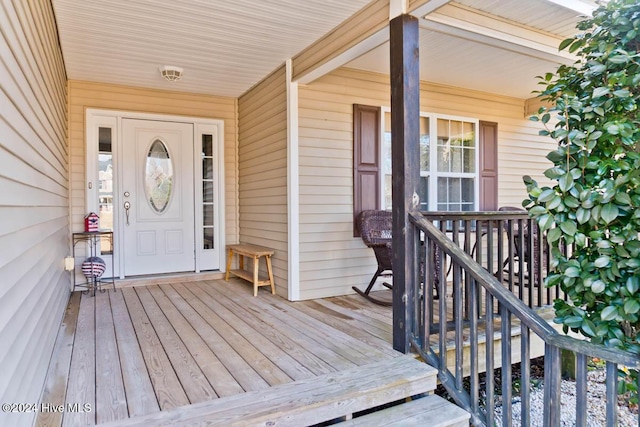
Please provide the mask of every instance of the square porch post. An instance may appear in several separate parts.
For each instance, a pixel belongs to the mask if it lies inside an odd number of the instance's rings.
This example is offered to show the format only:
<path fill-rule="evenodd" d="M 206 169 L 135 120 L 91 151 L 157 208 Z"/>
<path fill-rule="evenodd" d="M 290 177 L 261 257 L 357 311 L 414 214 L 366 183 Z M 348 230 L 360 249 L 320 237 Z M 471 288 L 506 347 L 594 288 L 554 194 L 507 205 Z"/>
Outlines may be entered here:
<path fill-rule="evenodd" d="M 392 135 L 392 200 L 393 222 L 393 348 L 406 354 L 410 349 L 409 337 L 414 319 L 415 307 L 415 289 L 412 282 L 416 279 L 413 266 L 415 262 L 414 228 L 409 225 L 408 213 L 418 207 L 417 191 L 419 180 L 419 123 L 420 101 L 419 58 L 419 33 L 418 18 L 404 14 L 390 20 L 391 131 Z"/>

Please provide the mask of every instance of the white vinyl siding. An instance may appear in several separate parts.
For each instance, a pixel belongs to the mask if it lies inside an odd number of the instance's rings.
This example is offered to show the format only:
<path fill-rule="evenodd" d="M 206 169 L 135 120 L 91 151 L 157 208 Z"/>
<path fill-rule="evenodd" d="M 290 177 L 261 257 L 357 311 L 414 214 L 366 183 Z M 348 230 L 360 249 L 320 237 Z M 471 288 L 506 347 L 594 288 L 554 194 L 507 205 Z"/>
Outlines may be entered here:
<path fill-rule="evenodd" d="M 24 2 L 3 2 L 0 11 L 0 136 L 0 238 L 0 403 L 38 402 L 40 397 L 57 333 L 69 296 L 70 276 L 64 269 L 63 259 L 69 252 L 69 211 L 67 131 L 67 89 L 65 69 L 58 43 L 54 17 L 50 2 L 44 1 Z M 35 413 L 9 414 L 0 412 L 0 426 L 31 426 Z"/>
<path fill-rule="evenodd" d="M 275 251 L 272 260 L 276 292 L 280 295 L 287 297 L 288 286 L 287 167 L 287 104 L 285 67 L 283 66 L 267 77 L 241 97 L 238 103 L 239 153 L 238 178 L 239 184 L 240 242 L 255 244 L 271 248 Z M 261 261 L 261 270 L 265 269 L 264 262 Z"/>
<path fill-rule="evenodd" d="M 352 114 L 353 104 L 390 106 L 389 76 L 343 68 L 300 88 L 299 97 L 300 205 L 300 290 L 302 299 L 339 295 L 352 292 L 351 286 L 365 286 L 375 270 L 375 260 L 371 250 L 352 234 L 353 191 Z M 542 172 L 550 165 L 544 157 L 553 147 L 553 141 L 537 136 L 538 126 L 524 118 L 525 100 L 422 82 L 420 110 L 440 115 L 470 117 L 498 123 L 499 189 L 499 205 L 519 205 L 526 194 L 521 175 L 527 174 L 542 179 Z"/>
<path fill-rule="evenodd" d="M 150 113 L 219 119 L 224 120 L 225 186 L 225 221 L 224 228 L 227 242 L 232 243 L 236 241 L 238 232 L 237 211 L 236 143 L 237 139 L 236 126 L 237 113 L 236 109 L 237 101 L 232 98 L 128 87 L 115 85 L 76 81 L 69 81 L 70 117 L 71 193 L 72 227 L 73 231 L 83 231 L 84 217 L 87 213 L 85 190 L 86 186 L 85 123 L 85 112 L 87 108 L 106 109 Z"/>

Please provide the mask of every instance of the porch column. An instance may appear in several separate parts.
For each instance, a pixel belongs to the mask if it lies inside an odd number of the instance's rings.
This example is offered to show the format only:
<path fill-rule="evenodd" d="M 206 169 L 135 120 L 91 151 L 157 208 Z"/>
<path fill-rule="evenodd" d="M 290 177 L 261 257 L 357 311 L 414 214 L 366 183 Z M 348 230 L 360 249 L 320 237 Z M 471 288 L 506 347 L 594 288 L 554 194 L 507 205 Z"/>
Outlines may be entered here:
<path fill-rule="evenodd" d="M 418 207 L 417 193 L 419 178 L 419 114 L 420 110 L 419 49 L 419 27 L 417 18 L 403 13 L 390 21 L 390 58 L 391 104 L 392 158 L 393 264 L 393 348 L 406 354 L 410 348 L 409 335 L 415 312 L 415 294 L 412 282 L 415 278 L 413 265 L 415 261 L 414 230 L 409 226 L 408 212 Z"/>

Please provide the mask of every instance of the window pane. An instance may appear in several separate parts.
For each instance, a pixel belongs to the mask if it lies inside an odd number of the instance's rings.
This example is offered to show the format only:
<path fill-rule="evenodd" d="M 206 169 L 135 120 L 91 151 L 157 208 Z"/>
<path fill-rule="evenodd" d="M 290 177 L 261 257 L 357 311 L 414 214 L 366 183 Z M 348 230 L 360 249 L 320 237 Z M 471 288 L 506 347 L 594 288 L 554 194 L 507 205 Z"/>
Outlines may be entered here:
<path fill-rule="evenodd" d="M 151 206 L 156 213 L 162 213 L 166 208 L 169 203 L 172 192 L 172 185 L 173 175 L 172 162 L 165 144 L 161 140 L 157 139 L 152 143 L 146 160 L 145 175 L 145 192 L 148 200 Z"/>
<path fill-rule="evenodd" d="M 206 227 L 203 231 L 203 249 L 214 249 L 214 229 L 210 227 Z"/>
<path fill-rule="evenodd" d="M 438 180 L 438 210 L 455 211 L 470 211 L 474 210 L 475 202 L 475 178 L 470 178 L 440 177 Z"/>
<path fill-rule="evenodd" d="M 437 197 L 438 203 L 447 203 L 449 199 L 448 194 L 448 183 L 447 178 L 438 178 L 437 184 L 438 182 L 437 188 L 438 192 Z M 438 210 L 441 210 L 439 206 Z"/>
<path fill-rule="evenodd" d="M 463 157 L 462 148 L 458 147 L 452 147 L 451 150 L 451 172 L 462 172 L 463 168 Z"/>
<path fill-rule="evenodd" d="M 463 172 L 471 173 L 475 172 L 475 149 L 471 148 L 464 148 L 463 151 L 464 158 L 463 159 L 463 166 L 464 164 Z"/>
<path fill-rule="evenodd" d="M 461 197 L 460 178 L 448 178 L 449 200 L 449 202 L 459 202 L 461 201 Z"/>
<path fill-rule="evenodd" d="M 384 130 L 382 144 L 383 144 L 382 151 L 383 149 L 382 164 L 383 172 L 391 174 L 391 141 L 392 137 L 391 132 L 391 114 L 388 112 L 384 114 Z"/>
<path fill-rule="evenodd" d="M 429 158 L 430 150 L 429 119 L 430 118 L 424 117 L 420 117 L 420 171 L 429 171 L 430 165 L 430 160 Z"/>
<path fill-rule="evenodd" d="M 213 181 L 203 181 L 203 202 L 206 203 L 213 203 L 214 199 L 214 186 Z"/>
<path fill-rule="evenodd" d="M 437 143 L 438 147 L 437 168 L 438 172 L 475 173 L 475 124 L 471 123 L 454 120 L 438 119 L 438 138 Z"/>
<path fill-rule="evenodd" d="M 439 144 L 437 150 L 437 168 L 438 172 L 450 172 L 450 148 L 446 143 L 443 145 Z"/>
<path fill-rule="evenodd" d="M 212 135 L 208 135 L 204 134 L 202 136 L 202 155 L 211 157 L 213 155 L 212 152 Z"/>
<path fill-rule="evenodd" d="M 475 130 L 475 124 L 466 122 L 464 122 L 463 125 L 463 134 L 462 134 L 464 150 L 463 155 L 463 172 L 471 173 L 475 172 L 475 143 L 476 145 L 475 137 L 476 139 Z"/>
<path fill-rule="evenodd" d="M 381 165 L 384 178 L 384 195 L 383 206 L 385 210 L 392 210 L 392 182 L 391 173 L 392 169 L 391 148 L 391 114 L 387 111 L 384 115 L 384 130 L 382 142 L 382 163 Z"/>
<path fill-rule="evenodd" d="M 438 133 L 437 138 L 437 172 L 451 172 L 451 149 L 450 128 L 450 124 L 448 120 L 438 119 L 437 124 Z"/>
<path fill-rule="evenodd" d="M 214 214 L 213 205 L 203 205 L 203 222 L 204 226 L 213 226 L 214 224 Z"/>
<path fill-rule="evenodd" d="M 202 162 L 203 172 L 203 179 L 213 179 L 213 159 L 211 158 L 203 158 Z"/>
<path fill-rule="evenodd" d="M 463 137 L 462 134 L 462 122 L 454 120 L 450 120 L 449 123 L 449 136 L 451 140 L 451 146 L 461 146 Z"/>
<path fill-rule="evenodd" d="M 113 163 L 112 140 L 112 128 L 99 127 L 98 177 L 99 183 L 98 189 L 100 226 L 101 228 L 113 230 Z M 111 253 L 112 244 L 105 238 L 101 238 L 100 246 L 102 255 Z"/>
<path fill-rule="evenodd" d="M 461 181 L 461 201 L 463 204 L 463 210 L 469 210 L 469 211 L 473 210 L 475 199 L 475 183 L 473 178 L 462 178 Z"/>
<path fill-rule="evenodd" d="M 384 204 L 385 202 L 384 207 L 387 211 L 392 209 L 392 178 L 390 174 L 386 174 L 384 177 L 385 192 L 384 199 L 385 197 Z"/>
<path fill-rule="evenodd" d="M 464 122 L 463 125 L 464 144 L 465 146 L 474 147 L 475 145 L 475 124 L 473 123 Z"/>
<path fill-rule="evenodd" d="M 211 134 L 202 134 L 202 191 L 203 227 L 202 231 L 203 241 L 203 250 L 214 249 L 214 238 L 215 234 L 214 225 L 214 212 L 215 202 L 214 197 L 215 183 L 214 179 L 213 138 Z"/>
<path fill-rule="evenodd" d="M 429 203 L 428 205 L 429 197 L 429 176 L 425 177 L 420 177 L 418 193 L 419 193 L 420 201 L 419 209 L 423 211 L 429 210 Z"/>
<path fill-rule="evenodd" d="M 444 119 L 438 119 L 437 121 L 437 125 L 438 139 L 442 139 L 447 140 L 449 137 L 449 121 Z"/>

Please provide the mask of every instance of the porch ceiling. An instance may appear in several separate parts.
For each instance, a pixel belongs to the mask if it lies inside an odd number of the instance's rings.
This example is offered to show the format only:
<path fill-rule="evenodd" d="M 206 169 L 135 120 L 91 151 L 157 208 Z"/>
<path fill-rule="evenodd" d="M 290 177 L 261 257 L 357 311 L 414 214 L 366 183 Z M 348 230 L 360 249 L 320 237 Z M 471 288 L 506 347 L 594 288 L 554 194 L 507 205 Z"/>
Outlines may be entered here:
<path fill-rule="evenodd" d="M 240 0 L 229 2 L 225 0 L 155 2 L 151 0 L 115 0 L 107 2 L 96 0 L 53 0 L 68 79 L 237 97 L 270 73 L 368 4 L 371 0 L 272 0 L 266 1 Z M 457 0 L 437 9 L 421 20 L 421 80 L 528 99 L 536 86 L 535 76 L 551 70 L 560 62 L 572 62 L 571 58 L 557 54 L 558 42 L 572 34 L 581 12 L 593 8 L 592 0 Z M 350 67 L 374 72 L 389 73 L 389 43 L 384 43 L 345 65 Z M 163 80 L 158 70 L 161 65 L 175 65 L 185 69 L 182 81 L 170 83 Z"/>
<path fill-rule="evenodd" d="M 576 33 L 576 24 L 581 18 L 582 14 L 595 8 L 594 2 L 586 0 L 458 0 L 449 3 L 420 19 L 420 70 L 421 80 L 521 98 L 529 98 L 533 96 L 531 92 L 539 88 L 535 76 L 554 70 L 561 63 L 572 63 L 574 58 L 564 52 L 557 52 L 560 42 Z M 389 43 L 387 42 L 347 64 L 347 67 L 389 74 Z"/>
<path fill-rule="evenodd" d="M 101 82 L 236 97 L 240 95 L 282 64 L 367 4 L 371 0 L 260 0 L 209 0 L 205 1 L 179 0 L 164 2 L 149 0 L 52 0 L 56 16 L 64 59 L 69 79 Z M 163 80 L 158 70 L 162 65 L 172 65 L 184 68 L 184 75 L 181 81 L 170 83 Z"/>
<path fill-rule="evenodd" d="M 420 35 L 420 74 L 421 80 L 452 86 L 526 99 L 534 96 L 531 91 L 539 89 L 535 76 L 554 70 L 558 66 L 557 62 L 534 58 L 518 52 L 508 50 L 455 36 L 448 35 L 433 31 L 422 29 Z M 388 42 L 345 65 L 347 67 L 386 74 L 389 74 L 389 44 Z"/>

